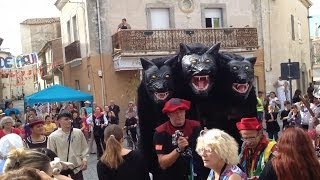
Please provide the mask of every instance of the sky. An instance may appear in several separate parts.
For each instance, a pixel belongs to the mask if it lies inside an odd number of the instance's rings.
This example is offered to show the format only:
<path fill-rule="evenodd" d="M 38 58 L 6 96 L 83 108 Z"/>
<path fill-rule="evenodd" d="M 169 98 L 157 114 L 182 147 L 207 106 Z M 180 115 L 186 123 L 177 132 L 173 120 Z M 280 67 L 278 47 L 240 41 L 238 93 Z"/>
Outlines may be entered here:
<path fill-rule="evenodd" d="M 6 51 L 10 52 L 14 55 L 18 55 L 21 54 L 21 49 L 20 28 L 20 23 L 27 19 L 31 18 L 52 17 L 59 17 L 60 13 L 58 9 L 54 6 L 55 0 L 0 0 L 0 37 L 4 39 L 3 44 L 2 42 L 1 48 Z"/>
<path fill-rule="evenodd" d="M 310 36 L 313 37 L 314 37 L 317 26 L 316 28 L 316 22 L 318 27 L 320 24 L 320 0 L 312 0 L 313 4 L 314 3 L 312 7 L 311 7 L 309 12 L 312 17 L 311 19 L 310 17 Z M 320 33 L 320 28 L 319 31 Z"/>
<path fill-rule="evenodd" d="M 12 53 L 13 55 L 17 55 L 21 54 L 20 24 L 20 23 L 29 18 L 54 17 L 58 17 L 60 14 L 59 10 L 54 6 L 55 0 L 0 0 L 0 37 L 4 39 L 3 43 L 1 46 L 1 48 Z M 320 21 L 320 4 L 320 0 L 311 0 L 314 4 L 310 9 L 310 15 L 315 17 L 314 21 Z M 311 32 L 314 32 L 315 27 L 313 22 L 310 25 Z M 320 26 L 320 22 L 318 23 Z"/>

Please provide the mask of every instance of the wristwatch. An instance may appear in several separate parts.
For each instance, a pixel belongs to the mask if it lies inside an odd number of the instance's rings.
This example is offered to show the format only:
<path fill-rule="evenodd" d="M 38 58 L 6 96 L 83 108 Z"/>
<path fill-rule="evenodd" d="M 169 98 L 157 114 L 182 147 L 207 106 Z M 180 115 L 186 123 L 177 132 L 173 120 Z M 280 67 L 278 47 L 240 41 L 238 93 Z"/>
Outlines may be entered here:
<path fill-rule="evenodd" d="M 175 149 L 177 153 L 181 154 L 182 152 L 182 150 L 178 147 Z"/>

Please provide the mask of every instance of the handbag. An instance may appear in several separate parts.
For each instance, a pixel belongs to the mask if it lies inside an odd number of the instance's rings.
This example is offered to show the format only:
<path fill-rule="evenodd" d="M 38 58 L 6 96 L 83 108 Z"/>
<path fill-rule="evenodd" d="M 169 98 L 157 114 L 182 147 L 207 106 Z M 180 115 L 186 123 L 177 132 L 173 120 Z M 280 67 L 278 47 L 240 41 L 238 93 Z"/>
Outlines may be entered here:
<path fill-rule="evenodd" d="M 67 176 L 73 177 L 71 176 L 75 175 L 74 171 L 72 171 L 76 168 L 72 169 L 62 170 L 60 174 L 69 177 Z M 71 136 L 73 129 L 73 127 L 72 127 L 69 134 L 68 139 L 68 146 L 67 155 L 67 159 L 66 161 L 68 162 L 70 147 L 71 140 Z"/>

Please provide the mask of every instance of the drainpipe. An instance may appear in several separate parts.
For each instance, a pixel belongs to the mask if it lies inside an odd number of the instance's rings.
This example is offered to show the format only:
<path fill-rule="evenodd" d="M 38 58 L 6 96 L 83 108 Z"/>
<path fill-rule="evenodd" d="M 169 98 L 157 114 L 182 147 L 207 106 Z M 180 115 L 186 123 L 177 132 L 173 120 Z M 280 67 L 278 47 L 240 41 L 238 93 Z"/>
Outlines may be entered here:
<path fill-rule="evenodd" d="M 268 21 L 268 27 L 269 35 L 268 33 L 269 45 L 269 66 L 268 68 L 270 69 L 266 69 L 266 72 L 268 72 L 272 71 L 272 51 L 271 36 L 271 13 L 270 0 L 268 0 L 268 18 L 269 16 Z"/>
<path fill-rule="evenodd" d="M 314 17 L 310 16 L 310 7 L 308 7 L 307 10 L 308 10 L 308 14 L 307 18 L 308 22 L 308 39 L 309 43 L 310 55 L 309 53 L 310 59 L 311 67 L 310 67 L 312 71 L 311 82 L 313 81 L 313 69 L 315 61 L 313 57 L 313 50 L 310 50 L 314 48 L 313 47 L 311 39 L 310 28 L 310 19 Z M 309 77 L 309 73 L 307 71 L 307 77 Z"/>
<path fill-rule="evenodd" d="M 106 101 L 105 89 L 104 68 L 102 60 L 103 59 L 102 54 L 102 42 L 101 29 L 101 25 L 100 8 L 100 4 L 99 0 L 96 0 L 97 16 L 98 28 L 99 44 L 99 50 L 100 58 L 99 56 L 101 71 L 101 75 L 99 72 L 99 75 L 101 79 L 101 83 L 102 89 L 101 94 L 103 101 L 103 106 L 105 105 Z"/>
<path fill-rule="evenodd" d="M 61 72 L 62 78 L 62 85 L 64 85 L 64 74 L 62 70 L 59 68 L 61 68 L 60 64 L 59 67 L 57 69 Z"/>

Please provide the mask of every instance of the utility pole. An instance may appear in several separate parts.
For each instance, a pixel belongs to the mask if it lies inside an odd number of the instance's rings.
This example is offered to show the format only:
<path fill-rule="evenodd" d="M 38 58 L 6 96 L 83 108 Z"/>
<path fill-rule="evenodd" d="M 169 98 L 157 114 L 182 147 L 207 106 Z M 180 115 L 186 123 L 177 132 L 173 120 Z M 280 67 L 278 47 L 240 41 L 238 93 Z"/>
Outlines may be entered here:
<path fill-rule="evenodd" d="M 291 65 L 292 67 L 291 59 L 288 59 L 288 65 L 287 63 L 288 69 L 288 77 L 287 77 L 289 81 L 289 85 L 290 95 L 290 101 L 292 104 L 292 79 L 293 77 L 291 75 Z"/>

